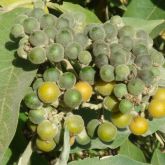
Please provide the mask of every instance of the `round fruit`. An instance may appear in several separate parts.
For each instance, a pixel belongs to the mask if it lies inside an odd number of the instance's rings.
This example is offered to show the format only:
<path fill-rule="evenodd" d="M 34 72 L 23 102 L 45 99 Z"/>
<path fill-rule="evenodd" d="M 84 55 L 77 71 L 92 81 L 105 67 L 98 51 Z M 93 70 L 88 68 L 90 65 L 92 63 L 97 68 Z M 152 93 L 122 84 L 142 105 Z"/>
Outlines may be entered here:
<path fill-rule="evenodd" d="M 104 55 L 109 56 L 110 55 L 110 51 L 109 46 L 105 41 L 101 40 L 98 40 L 94 42 L 93 45 L 93 55 L 96 57 L 100 55 Z"/>
<path fill-rule="evenodd" d="M 84 102 L 89 101 L 90 97 L 91 98 L 93 90 L 91 85 L 89 83 L 81 81 L 80 81 L 76 83 L 74 87 L 76 88 L 74 89 L 76 89 L 81 93 L 82 97 L 82 99 Z"/>
<path fill-rule="evenodd" d="M 61 44 L 55 43 L 53 44 L 52 44 L 48 47 L 47 52 L 47 56 L 48 60 L 52 61 L 50 62 L 56 62 L 54 63 L 62 61 L 64 58 L 64 48 Z"/>
<path fill-rule="evenodd" d="M 44 48 L 39 47 L 36 47 L 32 48 L 32 49 L 28 54 L 28 60 L 34 64 L 41 64 L 45 62 L 46 60 L 46 53 Z"/>
<path fill-rule="evenodd" d="M 105 65 L 101 67 L 100 70 L 100 76 L 103 81 L 108 82 L 112 82 L 114 79 L 114 67 L 110 65 Z"/>
<path fill-rule="evenodd" d="M 120 112 L 124 114 L 124 113 L 128 113 L 129 112 L 133 109 L 133 105 L 129 100 L 125 99 L 124 99 L 122 100 L 121 100 L 119 104 L 119 108 Z"/>
<path fill-rule="evenodd" d="M 36 140 L 36 145 L 38 149 L 45 152 L 49 152 L 53 150 L 56 146 L 56 142 L 55 144 L 54 140 L 45 141 L 38 138 Z"/>
<path fill-rule="evenodd" d="M 79 43 L 75 42 L 72 42 L 68 44 L 65 49 L 65 55 L 68 59 L 73 60 L 77 59 L 78 56 L 82 49 L 81 45 Z"/>
<path fill-rule="evenodd" d="M 158 89 L 153 97 L 155 99 L 165 101 L 165 88 L 158 88 Z"/>
<path fill-rule="evenodd" d="M 86 81 L 90 84 L 92 84 L 90 85 L 94 84 L 94 81 L 96 72 L 91 66 L 87 66 L 87 67 L 82 68 L 79 74 L 80 78 L 82 81 Z"/>
<path fill-rule="evenodd" d="M 113 113 L 111 117 L 111 120 L 114 125 L 119 128 L 123 128 L 127 127 L 130 123 L 132 119 L 132 115 L 130 114 L 123 114 L 119 112 L 115 113 Z"/>
<path fill-rule="evenodd" d="M 121 83 L 119 84 L 115 84 L 113 92 L 114 92 L 114 94 L 117 98 L 121 98 L 125 96 L 128 92 L 127 91 L 127 86 L 125 84 Z"/>
<path fill-rule="evenodd" d="M 38 125 L 37 130 L 37 134 L 39 135 L 40 139 L 45 140 L 49 140 L 53 139 L 56 135 L 58 131 L 58 128 L 53 125 L 52 124 L 49 120 L 45 120 L 43 121 Z"/>
<path fill-rule="evenodd" d="M 51 103 L 55 102 L 58 98 L 60 94 L 60 92 L 59 87 L 55 84 L 57 83 L 51 82 L 43 82 L 39 88 L 38 89 L 38 95 L 39 99 L 45 103 Z"/>
<path fill-rule="evenodd" d="M 110 142 L 114 140 L 117 134 L 117 128 L 110 122 L 105 122 L 101 124 L 100 124 L 98 128 L 97 132 L 99 139 L 103 141 L 104 142 Z"/>
<path fill-rule="evenodd" d="M 129 93 L 136 96 L 140 94 L 142 94 L 143 90 L 144 90 L 145 86 L 144 82 L 140 79 L 138 78 L 134 79 L 131 79 L 133 80 L 129 81 L 128 85 L 128 89 Z"/>
<path fill-rule="evenodd" d="M 42 103 L 38 98 L 37 94 L 34 92 L 32 92 L 28 94 L 24 97 L 24 102 L 27 107 L 31 109 L 37 109 L 41 107 L 42 105 Z"/>
<path fill-rule="evenodd" d="M 54 82 L 58 81 L 58 80 L 60 76 L 60 71 L 56 68 L 49 68 L 45 70 L 43 74 L 43 79 L 46 81 L 54 81 Z"/>
<path fill-rule="evenodd" d="M 85 51 L 81 51 L 78 56 L 78 59 L 81 64 L 87 65 L 92 61 L 92 57 L 89 51 L 83 50 Z"/>
<path fill-rule="evenodd" d="M 28 116 L 29 119 L 32 123 L 37 124 L 41 123 L 44 119 L 45 121 L 46 116 L 45 118 L 46 114 L 46 112 L 41 108 L 42 109 L 31 110 L 29 111 Z"/>
<path fill-rule="evenodd" d="M 130 72 L 129 66 L 125 65 L 126 64 L 122 64 L 115 67 L 115 77 L 116 81 L 122 81 L 127 80 L 128 76 L 129 76 Z"/>
<path fill-rule="evenodd" d="M 148 130 L 149 125 L 148 124 L 148 120 L 142 117 L 138 116 L 134 118 L 133 118 L 129 126 L 130 131 L 134 134 L 137 135 L 141 135 L 147 132 Z"/>
<path fill-rule="evenodd" d="M 89 41 L 88 36 L 87 36 L 83 33 L 77 33 L 76 35 L 75 33 L 74 40 L 74 41 L 78 43 L 84 48 L 86 48 L 88 45 Z"/>
<path fill-rule="evenodd" d="M 68 28 L 63 28 L 59 30 L 56 36 L 56 42 L 61 44 L 65 47 L 68 43 L 72 42 L 73 38 L 73 36 L 72 31 Z"/>
<path fill-rule="evenodd" d="M 165 102 L 162 100 L 153 99 L 149 104 L 148 109 L 149 114 L 153 117 L 156 118 L 164 117 L 165 115 Z"/>
<path fill-rule="evenodd" d="M 55 26 L 56 21 L 56 17 L 54 15 L 50 14 L 44 14 L 40 19 L 40 25 L 42 29 L 49 27 L 51 27 Z"/>
<path fill-rule="evenodd" d="M 109 42 L 114 38 L 116 37 L 118 32 L 117 29 L 116 25 L 113 24 L 109 21 L 108 21 L 104 23 L 103 27 L 105 31 L 106 35 L 106 36 L 105 40 Z"/>
<path fill-rule="evenodd" d="M 96 82 L 95 87 L 95 91 L 102 95 L 103 96 L 108 96 L 112 93 L 115 83 L 113 82 L 107 83 L 109 82 L 98 81 L 100 82 Z"/>
<path fill-rule="evenodd" d="M 97 57 L 95 57 L 94 61 L 96 66 L 98 67 L 96 68 L 100 68 L 104 66 L 104 65 L 108 65 L 108 56 L 103 54 L 98 55 Z"/>
<path fill-rule="evenodd" d="M 68 129 L 71 134 L 76 135 L 80 133 L 84 128 L 84 122 L 81 116 L 77 115 L 70 115 L 66 117 L 65 120 L 64 124 Z"/>
<path fill-rule="evenodd" d="M 50 40 L 53 41 L 54 41 L 57 31 L 54 27 L 48 27 L 44 29 L 44 31 L 47 35 Z"/>
<path fill-rule="evenodd" d="M 48 38 L 45 32 L 40 30 L 36 31 L 35 31 L 30 35 L 29 39 L 30 43 L 34 46 L 44 46 L 48 44 Z"/>
<path fill-rule="evenodd" d="M 25 33 L 30 34 L 34 31 L 39 30 L 40 26 L 39 23 L 36 18 L 30 17 L 27 18 L 23 21 L 23 25 Z"/>
<path fill-rule="evenodd" d="M 11 32 L 11 33 L 14 37 L 15 38 L 23 37 L 24 35 L 24 30 L 23 26 L 19 24 L 16 24 L 12 27 Z"/>
<path fill-rule="evenodd" d="M 135 31 L 133 27 L 128 25 L 125 26 L 124 26 L 119 30 L 118 34 L 119 38 L 120 38 L 125 36 L 134 37 L 135 33 Z"/>
<path fill-rule="evenodd" d="M 82 96 L 80 92 L 76 89 L 68 89 L 64 94 L 64 102 L 67 106 L 71 108 L 75 108 L 75 107 L 79 106 L 82 100 Z"/>
<path fill-rule="evenodd" d="M 75 84 L 76 83 L 76 79 L 75 75 L 71 72 L 64 72 L 66 73 L 62 73 L 64 74 L 60 76 L 59 81 L 58 83 L 61 88 L 68 89 L 72 88 Z"/>
<path fill-rule="evenodd" d="M 98 25 L 94 25 L 90 28 L 89 33 L 89 35 L 91 39 L 95 41 L 95 40 L 104 39 L 105 37 L 105 32 L 103 27 Z"/>

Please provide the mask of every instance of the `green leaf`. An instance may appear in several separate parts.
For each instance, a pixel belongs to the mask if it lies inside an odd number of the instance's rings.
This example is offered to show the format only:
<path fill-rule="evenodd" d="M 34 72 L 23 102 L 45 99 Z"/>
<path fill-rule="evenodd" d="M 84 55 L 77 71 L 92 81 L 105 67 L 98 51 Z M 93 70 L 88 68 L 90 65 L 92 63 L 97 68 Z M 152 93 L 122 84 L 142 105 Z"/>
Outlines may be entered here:
<path fill-rule="evenodd" d="M 149 122 L 149 131 L 143 136 L 147 136 L 150 135 L 159 130 L 160 130 L 160 131 L 165 133 L 164 124 L 165 126 L 165 118 L 164 117 L 162 118 L 157 118 L 159 119 L 156 118 L 150 121 Z"/>
<path fill-rule="evenodd" d="M 151 36 L 155 37 L 155 36 L 159 34 L 160 30 L 160 29 L 158 30 L 157 28 L 157 31 L 154 31 L 158 26 L 164 23 L 165 23 L 165 20 L 161 19 L 163 20 L 158 19 L 160 20 L 147 20 L 139 18 L 133 18 L 127 17 L 123 17 L 123 20 L 126 25 L 130 25 L 134 27 L 136 30 L 141 29 L 145 30 L 147 32 L 152 34 Z M 154 36 L 153 34 L 154 32 Z"/>
<path fill-rule="evenodd" d="M 18 46 L 14 43 L 16 42 L 11 41 L 9 36 L 11 27 L 13 23 L 16 16 L 21 13 L 25 11 L 25 9 L 16 9 L 12 11 L 1 15 L 0 16 L 0 35 L 1 33 L 0 42 L 0 77 L 0 96 L 1 94 L 0 103 L 0 131 L 1 129 L 0 138 L 0 162 L 2 158 L 11 141 L 12 140 L 16 130 L 18 120 L 20 103 L 25 94 L 26 91 L 28 87 L 31 83 L 36 73 L 36 67 L 35 67 L 29 63 L 24 60 L 19 59 L 14 57 L 15 50 Z"/>
<path fill-rule="evenodd" d="M 159 151 L 161 150 L 156 149 L 154 152 L 154 153 L 151 160 L 151 164 L 154 165 L 164 165 L 165 161 L 165 154 L 161 152 Z"/>
<path fill-rule="evenodd" d="M 101 161 L 99 158 L 89 158 L 82 160 L 74 161 L 67 164 L 69 165 L 83 165 L 85 164 L 89 165 L 87 164 L 94 165 L 148 165 L 150 164 L 139 162 L 137 161 L 129 158 L 123 155 L 118 155 L 114 156 L 109 156 L 108 158 L 104 158 L 104 160 L 102 157 Z"/>
<path fill-rule="evenodd" d="M 164 22 L 160 24 L 153 29 L 150 34 L 151 37 L 153 38 L 157 37 L 158 33 L 159 35 L 161 31 L 162 32 L 165 28 L 165 20 Z"/>
<path fill-rule="evenodd" d="M 72 148 L 71 152 L 73 153 L 81 150 L 88 149 L 102 149 L 109 148 L 114 149 L 120 146 L 127 140 L 130 133 L 130 132 L 126 130 L 127 131 L 119 131 L 118 129 L 118 134 L 114 141 L 109 143 L 103 143 L 103 142 L 98 139 L 100 138 L 91 139 L 91 143 L 90 144 L 86 146 L 82 146 L 78 145 L 74 146 L 74 148 Z"/>
<path fill-rule="evenodd" d="M 86 22 L 87 24 L 90 23 L 100 23 L 100 21 L 96 15 L 92 12 L 87 9 L 84 8 L 77 4 L 75 4 L 68 2 L 64 2 L 62 3 L 64 4 L 60 5 L 56 3 L 53 3 L 49 2 L 48 1 L 47 6 L 56 10 L 58 10 L 62 12 L 80 12 L 84 14 L 86 18 Z"/>
<path fill-rule="evenodd" d="M 165 12 L 164 7 L 165 9 L 165 4 L 164 0 L 131 0 L 131 1 L 128 6 L 127 9 L 127 10 L 124 14 L 125 17 L 131 17 L 142 18 L 148 20 L 164 19 L 165 17 Z"/>
<path fill-rule="evenodd" d="M 142 162 L 146 162 L 145 158 L 143 153 L 138 147 L 128 140 L 126 141 L 125 142 L 125 143 L 120 146 L 119 154 L 128 156 L 129 158 Z"/>
<path fill-rule="evenodd" d="M 8 148 L 5 153 L 1 162 L 1 165 L 6 165 L 8 162 L 12 154 L 12 152 L 10 148 Z"/>

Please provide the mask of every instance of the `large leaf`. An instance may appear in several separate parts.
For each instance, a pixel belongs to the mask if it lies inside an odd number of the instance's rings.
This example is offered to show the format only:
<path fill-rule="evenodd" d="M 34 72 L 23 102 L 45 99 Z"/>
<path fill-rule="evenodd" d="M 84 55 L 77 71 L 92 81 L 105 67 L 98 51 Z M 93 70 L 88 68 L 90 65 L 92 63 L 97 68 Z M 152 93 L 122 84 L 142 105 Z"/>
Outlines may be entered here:
<path fill-rule="evenodd" d="M 10 30 L 16 16 L 26 10 L 24 9 L 17 9 L 10 12 L 0 15 L 0 35 L 1 33 L 0 42 L 0 97 L 1 95 L 0 102 L 0 131 L 1 129 L 0 138 L 0 162 L 2 158 L 4 153 L 11 141 L 15 133 L 18 120 L 19 111 L 20 103 L 23 97 L 24 96 L 28 86 L 30 85 L 36 73 L 36 67 L 33 66 L 29 63 L 23 60 L 19 59 L 15 59 L 14 53 L 17 46 L 15 43 L 11 41 L 9 36 Z"/>
<path fill-rule="evenodd" d="M 155 37 L 159 34 L 162 29 L 162 24 L 164 24 L 165 22 L 165 20 L 161 19 L 155 20 L 147 20 L 139 18 L 133 18 L 127 17 L 123 17 L 123 21 L 124 21 L 126 25 L 130 25 L 134 27 L 136 29 L 142 29 L 146 31 L 147 32 L 152 34 L 151 36 L 154 38 Z M 161 24 L 161 28 L 160 26 Z"/>
<path fill-rule="evenodd" d="M 160 131 L 165 133 L 165 127 L 164 129 L 165 122 L 165 118 L 164 117 L 162 118 L 154 118 L 154 119 L 149 121 L 149 131 L 148 129 L 147 133 L 146 133 L 142 136 L 147 136 L 152 134 L 159 130 Z"/>
<path fill-rule="evenodd" d="M 165 163 L 165 154 L 160 152 L 157 148 L 154 152 L 151 162 L 152 165 L 164 165 Z"/>
<path fill-rule="evenodd" d="M 149 165 L 149 164 L 136 161 L 137 160 L 134 160 L 122 155 L 119 155 L 115 156 L 111 156 L 108 158 L 103 159 L 101 160 L 98 158 L 88 158 L 83 160 L 75 161 L 68 163 L 68 165 L 82 165 L 86 164 L 89 165 L 87 164 L 92 165 Z"/>
<path fill-rule="evenodd" d="M 124 16 L 129 17 L 133 17 L 147 19 L 147 20 L 164 19 L 165 17 L 165 4 L 164 0 L 131 0 L 131 1 L 128 6 L 127 9 L 127 10 L 124 15 Z"/>
<path fill-rule="evenodd" d="M 76 12 L 80 12 L 84 14 L 85 14 L 86 18 L 86 23 L 99 23 L 100 21 L 96 15 L 92 12 L 87 9 L 84 8 L 77 4 L 75 4 L 68 2 L 63 2 L 63 4 L 61 5 L 54 3 L 49 2 L 48 1 L 47 6 L 54 9 L 59 10 L 62 12 L 69 12 L 73 11 Z"/>
<path fill-rule="evenodd" d="M 129 158 L 142 162 L 146 162 L 143 152 L 136 146 L 128 140 L 126 141 L 125 142 L 125 143 L 120 146 L 120 149 L 119 154 L 128 156 Z"/>
<path fill-rule="evenodd" d="M 10 148 L 8 148 L 5 153 L 1 162 L 1 165 L 6 165 L 8 162 L 12 154 L 12 152 Z"/>

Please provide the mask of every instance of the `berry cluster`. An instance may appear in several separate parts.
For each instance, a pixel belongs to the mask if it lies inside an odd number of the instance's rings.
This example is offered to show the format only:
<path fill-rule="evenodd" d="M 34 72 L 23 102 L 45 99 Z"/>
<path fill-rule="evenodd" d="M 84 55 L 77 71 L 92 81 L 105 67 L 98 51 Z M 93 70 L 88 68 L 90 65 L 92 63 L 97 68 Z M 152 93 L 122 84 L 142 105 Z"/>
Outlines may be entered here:
<path fill-rule="evenodd" d="M 110 20 L 104 23 L 94 24 L 89 24 L 83 28 L 77 28 L 78 24 L 74 13 L 65 13 L 57 17 L 51 14 L 45 13 L 41 8 L 36 8 L 27 14 L 18 16 L 17 20 L 17 24 L 14 24 L 11 30 L 11 35 L 15 38 L 19 38 L 19 47 L 17 51 L 18 56 L 28 60 L 33 64 L 38 65 L 43 67 L 32 84 L 32 91 L 27 94 L 24 99 L 25 105 L 29 108 L 28 117 L 28 125 L 31 130 L 36 133 L 36 145 L 39 150 L 49 152 L 55 148 L 56 144 L 60 143 L 62 131 L 64 127 L 69 129 L 72 145 L 75 141 L 81 145 L 85 145 L 91 142 L 89 140 L 97 135 L 102 142 L 110 142 L 114 140 L 117 135 L 117 129 L 124 129 L 129 127 L 130 131 L 136 135 L 142 135 L 148 131 L 148 120 L 146 119 L 144 111 L 149 104 L 149 100 L 156 90 L 160 76 L 159 68 L 164 64 L 164 58 L 162 54 L 153 48 L 153 41 L 145 30 L 136 30 L 131 26 L 125 25 L 121 17 L 117 16 L 113 16 Z M 87 125 L 81 116 L 73 113 L 78 109 L 85 106 L 92 109 L 94 105 L 96 110 L 104 109 L 110 111 L 109 122 L 102 117 L 99 119 L 92 119 Z M 156 117 L 152 114 L 154 114 L 149 105 L 149 112 L 152 117 Z M 91 103 L 91 99 L 98 103 L 102 106 Z M 165 106 L 163 105 L 163 110 L 165 113 Z M 165 115 L 163 112 L 161 117 Z M 151 104 L 154 104 L 152 100 Z"/>

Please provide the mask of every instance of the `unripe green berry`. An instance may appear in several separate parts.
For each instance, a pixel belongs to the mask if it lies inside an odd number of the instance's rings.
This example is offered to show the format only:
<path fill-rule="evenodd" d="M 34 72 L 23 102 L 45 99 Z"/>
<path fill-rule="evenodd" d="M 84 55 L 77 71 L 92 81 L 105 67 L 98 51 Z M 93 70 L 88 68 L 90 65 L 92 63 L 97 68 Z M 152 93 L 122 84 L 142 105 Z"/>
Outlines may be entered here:
<path fill-rule="evenodd" d="M 101 67 L 100 70 L 100 76 L 102 80 L 106 82 L 110 82 L 114 80 L 114 67 L 110 65 L 105 65 Z"/>
<path fill-rule="evenodd" d="M 141 79 L 137 78 L 136 79 L 130 80 L 127 87 L 128 87 L 128 92 L 133 95 L 138 96 L 140 93 L 141 95 L 145 87 L 145 84 L 144 83 Z"/>
<path fill-rule="evenodd" d="M 41 64 L 45 62 L 46 60 L 46 53 L 44 48 L 39 47 L 36 47 L 32 48 L 32 49 L 28 54 L 28 60 L 34 64 Z"/>
<path fill-rule="evenodd" d="M 57 43 L 54 43 L 50 45 L 47 50 L 47 57 L 50 62 L 54 63 L 62 61 L 64 58 L 64 48 L 61 44 Z"/>
<path fill-rule="evenodd" d="M 123 97 L 128 93 L 126 85 L 122 83 L 118 84 L 115 84 L 114 88 L 114 92 L 113 90 L 115 96 L 118 98 L 122 98 Z"/>
<path fill-rule="evenodd" d="M 133 105 L 129 100 L 125 99 L 124 99 L 122 100 L 121 100 L 119 104 L 119 108 L 120 112 L 124 114 L 129 112 L 133 109 Z"/>
<path fill-rule="evenodd" d="M 17 38 L 22 37 L 25 35 L 23 26 L 19 24 L 14 24 L 11 30 L 11 35 L 15 37 L 13 38 Z"/>
<path fill-rule="evenodd" d="M 36 18 L 32 17 L 30 17 L 26 18 L 23 22 L 23 25 L 25 33 L 30 34 L 35 31 L 38 30 L 39 30 L 40 26 L 40 25 Z"/>
<path fill-rule="evenodd" d="M 49 120 L 45 120 L 43 121 L 38 125 L 37 130 L 37 134 L 39 135 L 40 139 L 45 140 L 52 140 L 56 135 L 58 131 L 58 130 L 57 126 L 53 125 Z"/>

